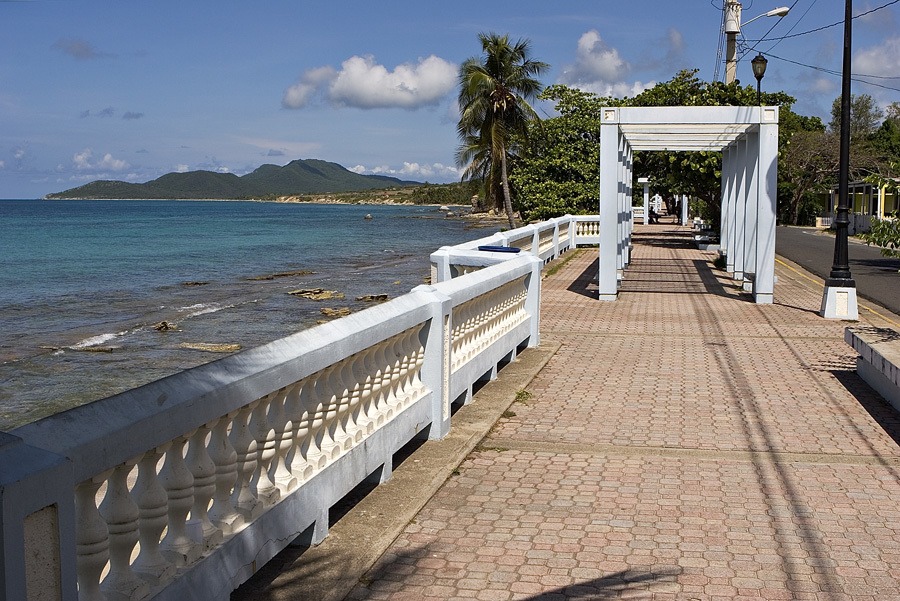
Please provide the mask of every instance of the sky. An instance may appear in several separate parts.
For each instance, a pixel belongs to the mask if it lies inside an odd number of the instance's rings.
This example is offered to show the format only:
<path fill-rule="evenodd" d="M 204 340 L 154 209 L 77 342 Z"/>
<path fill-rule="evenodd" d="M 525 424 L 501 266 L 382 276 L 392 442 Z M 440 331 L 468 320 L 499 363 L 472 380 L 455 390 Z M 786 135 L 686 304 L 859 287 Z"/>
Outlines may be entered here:
<path fill-rule="evenodd" d="M 0 198 L 37 198 L 103 178 L 141 183 L 171 172 L 203 169 L 242 175 L 266 163 L 282 165 L 299 158 L 331 160 L 353 171 L 435 183 L 458 181 L 461 169 L 455 164 L 458 66 L 468 58 L 480 55 L 479 32 L 493 32 L 530 40 L 533 57 L 552 66 L 540 79 L 546 85 L 561 83 L 598 93 L 631 96 L 686 69 L 699 69 L 699 77 L 710 82 L 716 74 L 723 0 L 542 1 L 490 2 L 267 0 L 261 1 L 0 0 Z M 829 120 L 832 101 L 839 95 L 843 40 L 842 24 L 780 41 L 773 39 L 842 22 L 845 3 L 834 0 L 744 0 L 744 47 L 757 46 L 739 60 L 737 79 L 755 85 L 749 62 L 758 50 L 769 54 L 769 67 L 761 85 L 768 91 L 782 90 L 798 98 L 793 110 Z M 855 82 L 852 92 L 871 94 L 882 107 L 900 99 L 900 1 L 856 0 L 853 14 L 879 9 L 853 20 L 853 71 L 879 86 Z M 785 18 L 749 19 L 783 4 L 793 8 Z M 539 114 L 552 116 L 553 106 L 539 104 Z"/>

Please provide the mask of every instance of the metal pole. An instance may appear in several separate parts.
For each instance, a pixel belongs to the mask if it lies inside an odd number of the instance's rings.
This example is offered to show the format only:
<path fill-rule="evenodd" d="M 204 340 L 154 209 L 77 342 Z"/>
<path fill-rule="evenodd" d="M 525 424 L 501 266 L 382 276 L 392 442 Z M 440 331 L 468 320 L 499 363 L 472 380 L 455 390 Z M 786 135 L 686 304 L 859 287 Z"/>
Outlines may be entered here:
<path fill-rule="evenodd" d="M 761 107 L 761 78 L 757 78 L 757 105 Z"/>
<path fill-rule="evenodd" d="M 848 231 L 849 221 L 849 178 L 851 97 L 851 40 L 852 18 L 852 0 L 845 0 L 844 40 L 841 105 L 840 149 L 839 160 L 839 197 L 835 224 L 836 234 L 833 266 L 829 277 L 825 283 L 827 287 L 855 288 L 855 282 L 852 278 L 849 265 Z"/>

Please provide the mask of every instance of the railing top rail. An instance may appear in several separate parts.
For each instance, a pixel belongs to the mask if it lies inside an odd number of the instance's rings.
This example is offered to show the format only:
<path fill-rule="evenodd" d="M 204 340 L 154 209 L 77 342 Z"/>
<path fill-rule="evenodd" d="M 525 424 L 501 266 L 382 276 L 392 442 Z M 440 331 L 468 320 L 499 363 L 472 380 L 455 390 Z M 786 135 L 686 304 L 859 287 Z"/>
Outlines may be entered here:
<path fill-rule="evenodd" d="M 451 298 L 453 307 L 490 291 L 507 282 L 531 273 L 536 265 L 542 265 L 541 261 L 528 253 L 523 253 L 500 263 L 466 275 L 460 278 L 456 278 L 428 286 L 420 287 L 415 290 L 431 288 Z"/>
<path fill-rule="evenodd" d="M 329 323 L 320 325 L 258 347 L 187 370 L 125 392 L 59 413 L 11 431 L 29 443 L 73 459 L 77 479 L 82 480 L 111 468 L 242 407 L 248 403 L 298 381 L 340 360 L 425 321 L 431 317 L 430 307 L 423 291 L 414 290 L 408 294 Z"/>

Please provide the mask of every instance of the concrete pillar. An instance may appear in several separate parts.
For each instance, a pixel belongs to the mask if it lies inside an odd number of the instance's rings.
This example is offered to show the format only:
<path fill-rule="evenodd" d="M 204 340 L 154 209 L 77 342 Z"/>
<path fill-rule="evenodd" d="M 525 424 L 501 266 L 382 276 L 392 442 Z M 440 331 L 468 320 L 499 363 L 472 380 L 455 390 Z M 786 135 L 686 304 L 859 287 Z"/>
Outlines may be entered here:
<path fill-rule="evenodd" d="M 744 236 L 744 285 L 746 291 L 751 292 L 753 288 L 752 279 L 756 277 L 757 255 L 758 209 L 759 173 L 759 130 L 748 132 L 746 137 L 747 159 L 746 163 L 747 173 L 747 184 L 746 188 L 744 221 L 745 225 Z"/>
<path fill-rule="evenodd" d="M 649 224 L 649 213 L 650 209 L 649 200 L 649 182 L 648 178 L 641 178 L 637 181 L 643 184 L 643 205 L 644 211 L 643 222 L 644 226 Z"/>
<path fill-rule="evenodd" d="M 733 266 L 733 258 L 729 259 L 729 248 L 732 236 L 733 220 L 733 196 L 734 174 L 734 146 L 731 145 L 723 149 L 721 184 L 722 189 L 721 204 L 720 229 L 720 255 L 726 256 L 726 266 L 730 260 Z"/>
<path fill-rule="evenodd" d="M 618 125 L 618 109 L 604 109 L 601 116 L 600 139 L 600 190 L 599 207 L 600 225 L 598 289 L 600 300 L 612 301 L 617 299 L 618 282 L 616 277 L 618 212 L 619 172 L 619 148 L 621 136 Z"/>
<path fill-rule="evenodd" d="M 775 264 L 775 241 L 777 210 L 777 166 L 778 144 L 778 107 L 762 107 L 762 120 L 758 137 L 759 149 L 757 227 L 756 260 L 753 293 L 755 302 L 761 304 L 769 304 L 774 302 Z"/>
<path fill-rule="evenodd" d="M 729 254 L 733 257 L 733 268 L 732 272 L 734 281 L 743 281 L 744 275 L 744 243 L 745 223 L 744 219 L 746 200 L 746 187 L 747 171 L 746 167 L 747 147 L 745 138 L 741 138 L 736 143 L 736 176 L 734 190 L 734 236 Z"/>
<path fill-rule="evenodd" d="M 681 205 L 681 214 L 680 218 L 681 222 L 681 225 L 688 225 L 689 207 L 689 198 L 687 195 L 683 195 Z"/>

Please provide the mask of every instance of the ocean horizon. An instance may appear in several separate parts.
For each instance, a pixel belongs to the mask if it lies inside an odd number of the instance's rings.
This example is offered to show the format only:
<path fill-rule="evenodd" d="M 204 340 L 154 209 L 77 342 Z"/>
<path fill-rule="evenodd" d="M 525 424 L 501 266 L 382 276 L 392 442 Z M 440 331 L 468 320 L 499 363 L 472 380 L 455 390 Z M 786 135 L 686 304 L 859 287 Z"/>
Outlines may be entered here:
<path fill-rule="evenodd" d="M 0 332 L 0 429 L 6 430 L 63 410 L 112 395 L 226 355 L 204 349 L 252 348 L 312 326 L 326 318 L 321 308 L 360 310 L 371 304 L 356 297 L 385 294 L 392 299 L 427 281 L 430 271 L 429 255 L 439 248 L 497 232 L 497 226 L 476 229 L 465 219 L 449 218 L 435 206 L 286 203 L 252 201 L 90 200 L 0 200 L 0 323 L 6 324 Z M 288 294 L 294 290 L 320 288 L 344 297 L 318 301 Z"/>

